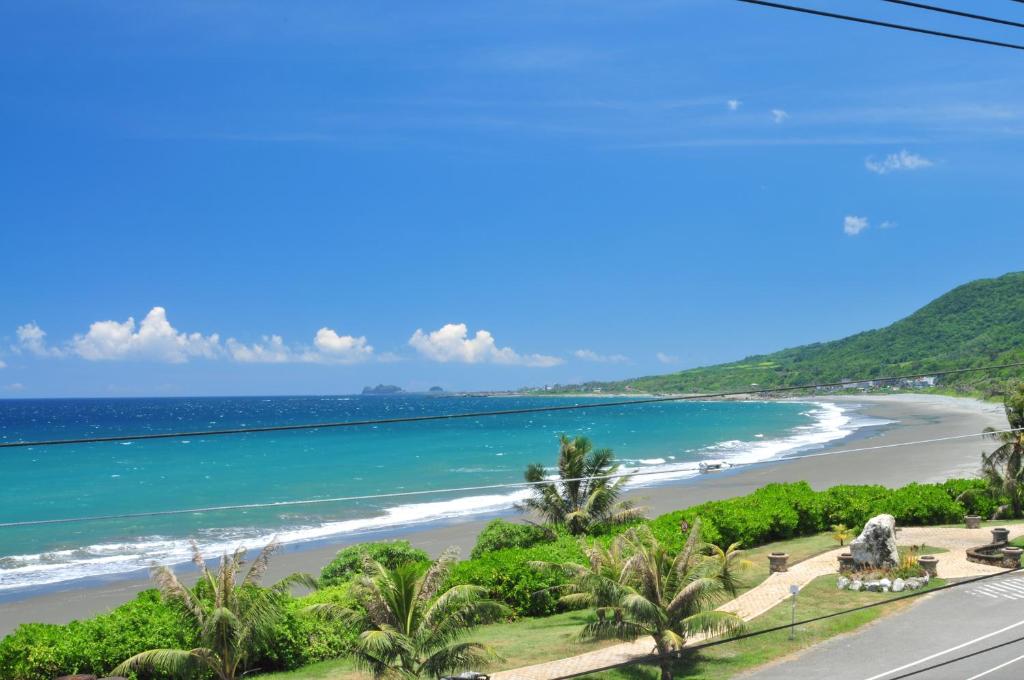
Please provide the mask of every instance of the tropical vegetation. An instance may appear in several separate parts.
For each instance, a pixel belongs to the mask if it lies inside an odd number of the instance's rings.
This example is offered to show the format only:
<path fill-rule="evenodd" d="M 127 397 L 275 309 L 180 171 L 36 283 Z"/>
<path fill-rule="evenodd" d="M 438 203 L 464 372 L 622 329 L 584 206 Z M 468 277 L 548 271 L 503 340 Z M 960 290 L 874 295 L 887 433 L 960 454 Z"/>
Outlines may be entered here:
<path fill-rule="evenodd" d="M 1008 430 L 996 432 L 994 428 L 986 428 L 987 436 L 1000 445 L 991 452 L 982 455 L 981 475 L 988 485 L 988 492 L 995 498 L 1008 498 L 1009 504 L 999 509 L 1012 517 L 1021 517 L 1024 510 L 1024 383 L 1017 382 L 1004 398 L 1004 406 L 1009 426 Z"/>
<path fill-rule="evenodd" d="M 529 483 L 532 496 L 520 504 L 520 510 L 532 512 L 551 525 L 564 528 L 573 535 L 581 535 L 627 523 L 642 516 L 644 510 L 621 498 L 623 487 L 630 480 L 628 475 L 615 477 L 620 468 L 614 461 L 612 449 L 595 449 L 588 438 L 579 436 L 571 438 L 563 433 L 559 441 L 559 456 L 557 466 L 558 480 L 548 481 L 548 469 L 539 463 L 529 465 L 524 476 Z"/>
<path fill-rule="evenodd" d="M 615 538 L 609 547 L 594 547 L 587 550 L 589 565 L 534 563 L 537 569 L 563 571 L 570 579 L 559 602 L 570 608 L 592 607 L 597 617 L 582 629 L 581 638 L 594 640 L 613 639 L 631 641 L 643 636 L 651 636 L 660 659 L 662 680 L 672 680 L 674 655 L 682 650 L 688 639 L 696 635 L 710 636 L 739 632 L 744 626 L 742 619 L 729 612 L 720 611 L 715 608 L 736 595 L 739 584 L 738 570 L 748 565 L 740 558 L 742 553 L 735 544 L 724 550 L 716 546 L 705 546 L 699 540 L 699 519 L 682 549 L 677 554 L 663 547 L 646 526 L 632 528 Z"/>
<path fill-rule="evenodd" d="M 234 680 L 252 669 L 250 663 L 260 645 L 272 642 L 276 624 L 283 616 L 283 601 L 279 594 L 289 583 L 303 580 L 293 577 L 270 589 L 261 587 L 260 583 L 277 544 L 272 542 L 261 551 L 239 584 L 238 577 L 244 565 L 245 549 L 240 548 L 231 556 L 223 555 L 215 572 L 209 569 L 197 546 L 193 543 L 193 561 L 201 573 L 199 584 L 191 590 L 182 585 L 172 570 L 164 566 L 154 567 L 153 577 L 165 598 L 180 606 L 198 644 L 188 649 L 174 648 L 157 648 L 139 652 L 121 663 L 113 671 L 114 675 L 160 672 L 175 677 L 185 677 L 207 672 L 220 680 Z"/>
<path fill-rule="evenodd" d="M 358 665 L 371 672 L 375 678 L 394 677 L 435 677 L 493 661 L 494 655 L 484 644 L 462 640 L 475 624 L 494 620 L 508 614 L 505 606 L 487 597 L 485 589 L 469 584 L 444 587 L 451 564 L 457 559 L 457 552 L 449 550 L 425 570 L 415 561 L 391 567 L 368 558 L 363 574 L 356 581 L 354 592 L 359 607 L 345 607 L 332 603 L 321 603 L 309 606 L 310 613 L 338 620 L 361 632 L 351 653 Z"/>
<path fill-rule="evenodd" d="M 859 526 L 879 512 L 894 514 L 901 526 L 960 523 L 964 514 L 990 516 L 1009 499 L 993 497 L 984 479 L 955 479 L 939 484 L 913 484 L 901 488 L 843 485 L 817 492 L 804 482 L 769 485 L 749 495 L 699 505 L 590 536 L 573 537 L 564 527 L 550 530 L 496 519 L 482 534 L 471 559 L 448 564 L 448 572 L 438 594 L 457 586 L 473 586 L 484 597 L 507 606 L 509 618 L 538 623 L 527 627 L 536 638 L 559 621 L 570 621 L 577 631 L 591 619 L 567 618 L 560 599 L 573 579 L 562 570 L 538 570 L 531 565 L 536 562 L 588 566 L 590 549 L 612 549 L 618 535 L 643 527 L 673 559 L 691 538 L 725 547 L 739 541 L 743 548 L 759 555 L 747 578 L 768 576 L 763 551 L 783 540 L 794 560 L 828 548 L 832 525 Z M 217 647 L 202 640 L 193 617 L 178 599 L 153 589 L 104 615 L 63 625 L 27 624 L 0 641 L 0 677 L 16 680 L 48 680 L 71 672 L 107 676 L 125 659 L 154 648 L 185 650 Z M 405 560 L 425 574 L 430 565 L 421 553 L 404 542 L 382 542 L 344 549 L 322 572 L 318 591 L 299 596 L 274 591 L 282 607 L 268 639 L 250 649 L 242 667 L 263 672 L 294 669 L 337 658 L 348 665 L 366 627 L 344 617 L 311 616 L 310 605 L 330 603 L 333 609 L 359 611 L 364 597 L 361 583 L 368 558 L 394 569 Z M 190 590 L 208 606 L 216 598 L 208 579 Z M 500 641 L 502 626 L 487 626 L 486 634 L 474 632 L 470 641 Z M 566 644 L 567 654 L 591 648 Z M 529 649 L 509 656 L 527 660 Z M 153 672 L 152 678 L 170 678 L 166 673 Z M 688 532 L 679 531 L 685 519 Z"/>

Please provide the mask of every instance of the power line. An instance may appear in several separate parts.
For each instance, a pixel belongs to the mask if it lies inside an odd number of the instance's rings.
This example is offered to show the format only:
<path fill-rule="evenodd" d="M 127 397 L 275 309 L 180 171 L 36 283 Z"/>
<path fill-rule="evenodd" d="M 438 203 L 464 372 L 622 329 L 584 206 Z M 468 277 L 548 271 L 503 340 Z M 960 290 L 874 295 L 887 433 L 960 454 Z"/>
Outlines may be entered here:
<path fill-rule="evenodd" d="M 605 475 L 532 482 L 517 482 L 439 489 L 433 489 L 328 498 L 227 505 L 156 511 L 8 522 L 0 523 L 0 529 L 7 528 L 117 520 L 238 510 L 246 510 L 384 499 L 393 498 L 518 488 L 522 489 L 552 483 L 564 483 L 675 474 L 682 472 L 698 472 L 699 466 L 692 466 L 644 471 L 635 471 Z M 730 468 L 790 462 L 811 458 L 854 453 L 957 440 L 986 435 L 1024 431 L 1024 428 L 1011 429 L 955 435 L 929 439 L 823 452 L 814 454 L 732 464 Z"/>
<path fill-rule="evenodd" d="M 945 8 L 907 0 L 881 0 L 885 2 L 951 15 L 983 21 L 1020 28 L 1024 28 L 1024 23 L 1017 22 L 1003 19 Z"/>
<path fill-rule="evenodd" d="M 801 626 L 836 617 L 881 606 L 895 602 L 943 591 L 1022 571 L 1024 567 L 1018 567 L 942 585 L 934 588 L 914 591 L 904 595 L 870 603 L 856 607 L 798 621 L 794 623 L 787 623 L 768 628 L 684 647 L 679 651 L 661 655 L 655 654 L 595 669 L 557 676 L 557 680 L 604 672 L 633 665 L 655 663 L 666 660 L 678 660 L 688 653 L 733 642 L 790 629 L 795 626 Z"/>
<path fill-rule="evenodd" d="M 740 2 L 778 9 L 864 24 L 946 38 L 1019 50 L 1024 50 L 1024 45 L 1010 43 L 922 28 L 824 11 L 762 0 L 737 0 Z"/>
<path fill-rule="evenodd" d="M 825 388 L 841 387 L 870 382 L 883 383 L 923 378 L 1024 367 L 1024 361 L 1004 364 L 893 376 L 750 390 L 732 391 L 694 395 L 686 395 L 601 401 L 593 403 L 548 406 L 473 412 L 402 417 L 383 419 L 299 424 L 184 432 L 158 433 L 50 440 L 6 442 L 0 443 L 0 448 L 47 446 L 100 443 L 192 437 L 201 437 L 300 430 L 311 430 L 371 426 L 488 417 L 615 407 L 692 400 L 701 400 L 748 395 L 768 394 Z"/>

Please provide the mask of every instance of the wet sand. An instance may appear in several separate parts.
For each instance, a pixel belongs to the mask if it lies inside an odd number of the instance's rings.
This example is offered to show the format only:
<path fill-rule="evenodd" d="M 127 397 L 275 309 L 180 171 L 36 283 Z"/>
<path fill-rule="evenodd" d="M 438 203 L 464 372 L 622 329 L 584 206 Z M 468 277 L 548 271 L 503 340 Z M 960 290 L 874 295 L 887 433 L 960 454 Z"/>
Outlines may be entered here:
<path fill-rule="evenodd" d="M 710 500 L 746 494 L 768 483 L 805 480 L 818 490 L 837 484 L 881 484 L 893 487 L 913 482 L 937 482 L 952 477 L 974 476 L 979 466 L 979 454 L 992 446 L 981 437 L 838 455 L 850 449 L 923 440 L 980 432 L 985 426 L 1008 427 L 1001 406 L 980 401 L 928 395 L 863 396 L 818 398 L 814 400 L 864 405 L 859 414 L 898 422 L 894 425 L 868 429 L 821 451 L 838 454 L 805 458 L 799 456 L 677 482 L 668 485 L 639 489 L 630 495 L 649 508 L 649 517 Z M 101 613 L 120 604 L 151 585 L 143 573 L 134 578 L 122 577 L 105 582 L 73 583 L 58 591 L 51 586 L 43 593 L 0 602 L 0 635 L 5 635 L 24 622 L 60 623 Z M 459 546 L 467 556 L 479 531 L 493 516 L 410 529 L 336 538 L 320 544 L 290 547 L 275 557 L 267 576 L 267 583 L 297 571 L 316 573 L 342 547 L 351 543 L 390 538 L 405 538 L 434 555 L 450 545 Z"/>

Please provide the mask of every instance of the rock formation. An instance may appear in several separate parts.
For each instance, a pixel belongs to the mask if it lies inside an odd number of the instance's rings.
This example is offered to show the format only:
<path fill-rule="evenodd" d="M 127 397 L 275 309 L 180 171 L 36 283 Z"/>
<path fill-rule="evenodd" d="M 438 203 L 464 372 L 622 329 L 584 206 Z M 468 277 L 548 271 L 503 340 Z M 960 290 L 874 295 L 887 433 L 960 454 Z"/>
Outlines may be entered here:
<path fill-rule="evenodd" d="M 874 517 L 867 522 L 859 536 L 850 543 L 850 551 L 857 568 L 887 568 L 897 566 L 899 562 L 895 534 L 895 519 L 892 515 L 883 514 Z"/>

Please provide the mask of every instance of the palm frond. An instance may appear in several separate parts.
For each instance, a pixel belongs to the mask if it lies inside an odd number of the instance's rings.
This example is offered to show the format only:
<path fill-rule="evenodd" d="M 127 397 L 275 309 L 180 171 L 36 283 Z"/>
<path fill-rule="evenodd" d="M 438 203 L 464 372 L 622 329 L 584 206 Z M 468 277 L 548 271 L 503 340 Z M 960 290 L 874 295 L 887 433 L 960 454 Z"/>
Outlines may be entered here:
<path fill-rule="evenodd" d="M 135 655 L 126 660 L 113 669 L 112 674 L 116 676 L 132 676 L 136 674 L 160 673 L 174 677 L 186 677 L 196 671 L 198 667 L 204 665 L 203 660 L 212 654 L 211 650 L 205 650 L 152 649 Z M 197 654 L 200 650 L 205 654 Z"/>
<path fill-rule="evenodd" d="M 275 536 L 261 551 L 257 557 L 253 562 L 245 578 L 243 583 L 248 584 L 259 584 L 267 570 L 271 556 L 279 549 L 280 544 Z"/>
<path fill-rule="evenodd" d="M 422 578 L 418 596 L 422 600 L 428 600 L 434 597 L 449 573 L 453 564 L 457 562 L 460 550 L 457 546 L 449 546 L 430 567 Z"/>
<path fill-rule="evenodd" d="M 285 577 L 273 585 L 272 589 L 278 592 L 285 593 L 290 592 L 292 588 L 297 586 L 311 592 L 315 592 L 321 589 L 322 585 L 321 580 L 310 574 L 302 572 L 296 572 Z"/>

